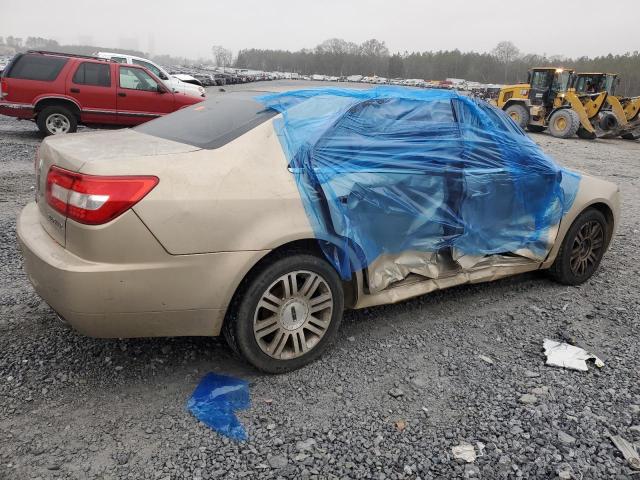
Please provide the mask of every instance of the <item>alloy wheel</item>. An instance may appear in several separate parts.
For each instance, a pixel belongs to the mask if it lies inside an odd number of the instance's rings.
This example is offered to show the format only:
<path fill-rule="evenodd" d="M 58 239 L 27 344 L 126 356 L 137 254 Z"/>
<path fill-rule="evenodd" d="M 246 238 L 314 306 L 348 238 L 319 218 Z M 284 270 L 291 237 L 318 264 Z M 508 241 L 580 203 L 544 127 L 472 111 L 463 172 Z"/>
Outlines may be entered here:
<path fill-rule="evenodd" d="M 597 265 L 604 247 L 604 231 L 601 224 L 597 221 L 592 220 L 586 223 L 579 229 L 573 242 L 570 259 L 570 268 L 574 275 L 578 276 L 582 276 L 593 270 Z"/>
<path fill-rule="evenodd" d="M 261 297 L 256 308 L 253 325 L 254 336 L 261 350 L 272 358 L 284 360 L 300 357 L 314 348 L 324 336 L 331 323 L 334 301 L 332 292 L 326 280 L 318 274 L 310 271 L 300 270 L 283 275 L 270 285 Z"/>

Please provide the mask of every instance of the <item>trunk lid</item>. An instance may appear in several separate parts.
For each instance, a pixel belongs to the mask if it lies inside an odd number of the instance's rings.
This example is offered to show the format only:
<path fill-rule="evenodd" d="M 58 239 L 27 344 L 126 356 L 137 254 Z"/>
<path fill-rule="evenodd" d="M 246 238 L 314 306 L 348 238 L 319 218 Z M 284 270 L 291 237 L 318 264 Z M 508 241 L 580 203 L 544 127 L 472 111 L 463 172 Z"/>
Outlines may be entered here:
<path fill-rule="evenodd" d="M 137 133 L 129 129 L 114 131 L 106 131 L 79 133 L 48 137 L 41 144 L 36 161 L 36 199 L 41 215 L 41 224 L 51 237 L 64 247 L 66 243 L 66 226 L 67 218 L 49 206 L 46 199 L 47 175 L 50 168 L 55 165 L 61 168 L 79 173 L 87 162 L 94 164 L 122 163 L 123 161 L 134 162 L 136 158 L 154 155 L 181 153 L 199 149 L 192 146 Z M 115 169 L 113 175 L 120 174 Z M 108 171 L 108 167 L 102 169 Z"/>

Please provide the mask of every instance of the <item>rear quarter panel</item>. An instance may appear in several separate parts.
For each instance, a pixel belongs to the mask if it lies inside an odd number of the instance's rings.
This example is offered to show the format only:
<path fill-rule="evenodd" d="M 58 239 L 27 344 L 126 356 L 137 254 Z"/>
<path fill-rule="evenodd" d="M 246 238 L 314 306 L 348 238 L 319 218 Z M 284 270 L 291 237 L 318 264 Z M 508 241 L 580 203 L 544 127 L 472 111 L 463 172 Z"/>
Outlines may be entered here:
<path fill-rule="evenodd" d="M 268 250 L 293 240 L 314 237 L 293 176 L 287 169 L 287 162 L 273 127 L 272 121 L 268 121 L 219 149 L 139 158 L 129 162 L 86 162 L 82 169 L 84 173 L 101 174 L 134 174 L 155 175 L 161 178 L 158 186 L 133 209 L 170 254 L 188 254 L 229 251 Z M 151 140 L 156 137 L 146 136 Z"/>

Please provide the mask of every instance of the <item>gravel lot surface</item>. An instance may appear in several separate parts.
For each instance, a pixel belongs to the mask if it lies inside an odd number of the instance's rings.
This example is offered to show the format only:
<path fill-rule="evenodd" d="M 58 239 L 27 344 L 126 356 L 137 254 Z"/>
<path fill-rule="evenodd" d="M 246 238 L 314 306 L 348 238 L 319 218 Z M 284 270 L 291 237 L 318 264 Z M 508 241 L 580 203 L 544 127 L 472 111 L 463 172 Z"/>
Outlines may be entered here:
<path fill-rule="evenodd" d="M 634 478 L 607 435 L 619 434 L 631 441 L 640 441 L 640 181 L 640 143 L 620 140 L 560 140 L 541 134 L 532 137 L 562 164 L 619 183 L 623 197 L 622 223 L 597 275 L 581 287 L 558 286 L 537 272 L 487 284 L 458 287 L 400 304 L 347 313 L 335 347 L 319 361 L 296 372 L 278 376 L 259 375 L 235 358 L 222 340 L 205 338 L 106 340 L 85 338 L 62 326 L 48 306 L 37 297 L 24 274 L 15 238 L 16 215 L 33 196 L 33 157 L 41 139 L 34 125 L 0 116 L 0 479 L 64 479 L 355 478 Z M 208 372 L 231 374 L 251 381 L 252 407 L 239 414 L 250 439 L 239 444 L 219 436 L 185 412 L 185 402 L 201 377 Z M 604 359 L 606 367 L 586 373 L 545 367 L 541 341 L 545 338 L 570 339 Z M 452 458 L 451 447 L 469 442 L 480 456 L 471 464 Z"/>

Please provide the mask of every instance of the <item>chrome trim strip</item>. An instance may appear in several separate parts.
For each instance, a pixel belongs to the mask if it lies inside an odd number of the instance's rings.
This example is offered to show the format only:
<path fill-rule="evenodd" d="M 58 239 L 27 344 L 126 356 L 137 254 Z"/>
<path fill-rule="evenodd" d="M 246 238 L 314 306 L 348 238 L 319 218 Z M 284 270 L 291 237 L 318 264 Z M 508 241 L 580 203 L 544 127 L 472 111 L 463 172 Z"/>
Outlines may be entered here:
<path fill-rule="evenodd" d="M 35 107 L 31 104 L 22 103 L 4 102 L 0 101 L 0 108 L 2 107 L 12 109 L 32 109 Z"/>
<path fill-rule="evenodd" d="M 92 109 L 83 109 L 81 113 L 95 114 L 114 115 L 133 116 L 154 117 L 158 117 L 164 115 L 163 113 L 149 113 L 145 112 L 125 111 L 108 110 Z"/>
<path fill-rule="evenodd" d="M 143 112 L 125 111 L 117 111 L 118 115 L 129 116 L 134 116 L 153 117 L 157 117 L 165 115 L 164 113 L 147 113 Z"/>
<path fill-rule="evenodd" d="M 115 110 L 111 110 L 91 109 L 84 109 L 80 112 L 83 113 L 100 114 L 109 115 L 117 115 L 117 111 Z"/>

